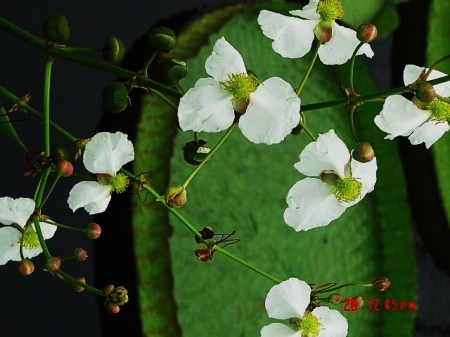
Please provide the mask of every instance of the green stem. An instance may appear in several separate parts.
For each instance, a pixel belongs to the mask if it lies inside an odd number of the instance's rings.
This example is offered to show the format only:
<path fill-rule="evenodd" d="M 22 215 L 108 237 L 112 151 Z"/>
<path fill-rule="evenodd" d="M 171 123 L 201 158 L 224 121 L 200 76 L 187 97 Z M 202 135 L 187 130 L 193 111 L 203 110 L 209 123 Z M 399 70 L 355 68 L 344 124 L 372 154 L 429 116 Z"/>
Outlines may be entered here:
<path fill-rule="evenodd" d="M 278 279 L 265 272 L 242 259 L 226 250 L 216 245 L 211 248 L 215 251 L 217 251 L 237 262 L 252 270 L 276 283 L 281 283 L 281 280 Z"/>
<path fill-rule="evenodd" d="M 47 58 L 44 69 L 44 85 L 43 108 L 43 117 L 44 139 L 44 152 L 46 157 L 50 157 L 50 96 L 51 74 L 53 62 L 53 59 Z"/>
<path fill-rule="evenodd" d="M 356 56 L 357 51 L 363 46 L 364 42 L 360 42 L 359 44 L 354 51 L 351 58 L 349 83 L 350 83 L 350 87 L 352 94 L 354 91 L 354 68 Z"/>
<path fill-rule="evenodd" d="M 148 76 L 148 69 L 151 64 L 159 52 L 159 49 L 152 54 L 144 64 L 144 65 L 141 71 L 145 76 Z"/>
<path fill-rule="evenodd" d="M 73 227 L 58 223 L 51 221 L 41 221 L 55 226 L 57 226 L 56 227 L 68 230 L 73 231 L 79 232 L 86 233 L 86 228 L 79 228 Z"/>
<path fill-rule="evenodd" d="M 55 273 L 65 280 L 67 282 L 74 286 L 79 286 L 91 292 L 100 296 L 106 297 L 106 296 L 103 290 L 98 289 L 80 281 L 59 269 Z"/>
<path fill-rule="evenodd" d="M 153 94 L 158 97 L 165 102 L 171 106 L 175 109 L 178 109 L 178 106 L 163 94 L 160 92 L 156 90 L 150 89 L 152 94 Z"/>
<path fill-rule="evenodd" d="M 97 53 L 102 51 L 101 49 L 89 47 L 64 47 L 64 49 L 66 52 L 75 53 Z"/>
<path fill-rule="evenodd" d="M 425 78 L 430 74 L 432 70 L 434 70 L 435 67 L 440 63 L 450 58 L 450 55 L 445 55 L 447 56 L 442 57 L 433 63 L 429 68 L 425 75 Z"/>
<path fill-rule="evenodd" d="M 20 108 L 24 110 L 30 114 L 42 120 L 44 118 L 42 113 L 36 110 L 27 104 L 22 102 L 21 102 L 20 98 L 16 96 L 9 91 L 4 87 L 0 85 L 0 95 L 4 97 L 14 104 L 19 104 Z M 73 135 L 57 124 L 50 120 L 50 126 L 70 141 L 75 142 L 78 138 Z"/>
<path fill-rule="evenodd" d="M 223 144 L 230 135 L 231 133 L 234 129 L 236 125 L 234 123 L 226 132 L 215 146 L 207 155 L 204 159 L 194 170 L 189 176 L 183 184 L 182 187 L 186 188 L 190 182 L 194 177 L 202 168 L 211 158 Z"/>
<path fill-rule="evenodd" d="M 38 235 L 39 242 L 44 254 L 47 259 L 51 257 L 51 255 L 46 244 L 40 227 L 39 218 L 38 216 L 33 216 L 33 221 L 35 226 L 37 237 Z"/>
<path fill-rule="evenodd" d="M 70 61 L 117 76 L 124 79 L 131 79 L 136 78 L 136 83 L 141 86 L 151 88 L 173 97 L 178 98 L 182 96 L 179 92 L 167 86 L 143 76 L 138 76 L 139 74 L 122 68 L 106 62 L 89 58 L 73 53 L 66 51 L 64 47 L 52 47 L 48 48 L 46 41 L 15 25 L 9 21 L 1 17 L 0 18 L 0 29 L 18 39 L 37 49 L 42 51 L 49 55 L 61 58 Z"/>
<path fill-rule="evenodd" d="M 440 100 L 442 101 L 450 104 L 450 99 L 437 94 L 436 93 L 436 97 Z"/>
<path fill-rule="evenodd" d="M 47 200 L 51 194 L 57 183 L 61 177 L 63 175 L 60 173 L 58 174 L 57 174 L 50 187 L 46 195 L 40 205 L 40 208 L 42 208 L 45 204 Z"/>
<path fill-rule="evenodd" d="M 315 41 L 316 46 L 314 54 L 307 70 L 300 84 L 296 90 L 297 97 L 298 96 L 299 96 L 311 72 L 317 58 L 320 45 L 320 42 L 316 40 Z"/>
<path fill-rule="evenodd" d="M 316 141 L 316 137 L 314 135 L 309 129 L 306 125 L 301 119 L 299 123 L 299 124 L 302 128 L 308 135 L 313 141 Z"/>
<path fill-rule="evenodd" d="M 347 283 L 349 284 L 344 284 L 339 286 L 328 288 L 327 289 L 323 291 L 319 291 L 318 293 L 324 293 L 338 290 L 343 288 L 350 287 L 373 287 L 373 284 L 371 283 Z"/>

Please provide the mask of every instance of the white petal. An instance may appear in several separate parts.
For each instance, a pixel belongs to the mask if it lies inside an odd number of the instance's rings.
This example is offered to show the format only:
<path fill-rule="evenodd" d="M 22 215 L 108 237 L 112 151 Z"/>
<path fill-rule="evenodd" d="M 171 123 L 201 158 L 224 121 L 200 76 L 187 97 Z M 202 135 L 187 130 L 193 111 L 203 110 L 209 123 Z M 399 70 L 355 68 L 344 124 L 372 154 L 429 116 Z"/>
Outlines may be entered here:
<path fill-rule="evenodd" d="M 318 318 L 322 326 L 320 331 L 318 337 L 343 337 L 347 336 L 348 330 L 348 324 L 347 320 L 339 311 L 331 309 L 327 307 L 316 307 L 312 312 L 313 315 Z"/>
<path fill-rule="evenodd" d="M 377 161 L 375 156 L 370 162 L 364 163 L 359 162 L 353 159 L 352 158 L 351 163 L 352 177 L 356 178 L 362 184 L 362 188 L 361 193 L 359 200 L 363 198 L 366 194 L 372 192 L 374 188 L 376 181 Z"/>
<path fill-rule="evenodd" d="M 42 222 L 40 222 L 40 225 L 43 236 L 45 240 L 49 239 L 53 237 L 57 229 L 57 226 L 48 223 Z"/>
<path fill-rule="evenodd" d="M 86 145 L 83 157 L 83 162 L 87 170 L 93 173 L 100 173 L 113 175 L 125 164 L 133 160 L 134 158 L 134 150 L 132 142 L 128 140 L 128 136 L 120 132 L 113 133 L 105 132 L 99 132 Z"/>
<path fill-rule="evenodd" d="M 343 64 L 349 60 L 357 46 L 360 42 L 357 38 L 354 30 L 341 26 L 334 22 L 332 22 L 332 38 L 327 42 L 319 47 L 318 55 L 322 63 L 329 65 L 339 64 Z M 371 48 L 368 44 L 364 44 L 358 52 L 357 55 L 365 54 L 367 56 L 371 58 L 374 54 Z"/>
<path fill-rule="evenodd" d="M 286 200 L 288 207 L 284 213 L 284 220 L 286 224 L 298 231 L 307 230 L 328 225 L 332 221 L 338 218 L 346 209 L 346 205 L 341 205 L 335 196 L 331 192 L 330 187 L 318 179 L 312 178 L 305 178 L 292 186 L 288 193 Z"/>
<path fill-rule="evenodd" d="M 21 198 L 15 199 L 8 197 L 2 197 L 0 200 L 0 224 L 7 225 L 16 224 L 23 228 L 26 224 L 27 221 L 33 212 L 35 208 L 35 204 L 34 200 L 27 198 Z"/>
<path fill-rule="evenodd" d="M 344 177 L 344 169 L 350 158 L 350 154 L 348 149 L 344 142 L 335 134 L 334 130 L 330 130 L 326 133 L 318 135 L 317 141 L 309 143 L 300 154 L 300 161 L 293 165 L 300 173 L 309 176 L 319 176 L 324 171 L 333 171 L 341 177 Z"/>
<path fill-rule="evenodd" d="M 424 67 L 420 67 L 410 64 L 405 66 L 403 74 L 403 79 L 406 86 L 416 81 L 419 77 L 424 69 L 428 70 L 429 69 Z M 450 97 L 450 81 L 439 84 L 433 86 L 437 94 L 446 97 Z M 446 76 L 448 74 L 436 70 L 432 70 L 430 74 L 428 75 L 427 80 L 431 80 Z"/>
<path fill-rule="evenodd" d="M 285 325 L 280 323 L 272 323 L 268 325 L 263 327 L 261 331 L 261 337 L 301 337 L 301 333 L 300 331 L 296 331 Z"/>
<path fill-rule="evenodd" d="M 21 234 L 16 228 L 12 227 L 4 227 L 0 229 L 0 265 L 5 265 L 9 261 L 20 261 L 20 253 L 19 251 L 20 247 L 19 242 Z"/>
<path fill-rule="evenodd" d="M 392 139 L 398 136 L 408 136 L 419 126 L 423 123 L 431 116 L 429 111 L 420 109 L 410 101 L 399 95 L 394 95 L 386 98 L 382 110 L 379 115 L 375 116 L 374 121 L 375 123 L 380 129 L 389 134 L 384 138 Z"/>
<path fill-rule="evenodd" d="M 317 12 L 317 7 L 319 0 L 310 0 L 310 2 L 301 9 L 303 10 L 293 10 L 289 12 L 290 14 L 301 17 L 307 19 L 318 19 L 321 17 L 320 16 Z"/>
<path fill-rule="evenodd" d="M 239 126 L 242 132 L 251 142 L 256 143 L 272 144 L 281 142 L 287 135 L 291 133 L 292 129 L 298 125 L 300 118 L 300 100 L 292 88 L 290 84 L 277 77 L 272 77 L 260 84 L 256 90 L 250 97 L 250 102 L 245 113 L 240 117 Z"/>
<path fill-rule="evenodd" d="M 84 181 L 76 184 L 71 190 L 69 194 L 68 203 L 70 208 L 75 212 L 78 208 L 83 207 L 90 214 L 96 214 L 105 211 L 110 201 L 111 197 L 111 187 L 104 185 L 100 185 L 99 183 L 92 181 Z"/>
<path fill-rule="evenodd" d="M 274 40 L 272 44 L 272 47 L 275 52 L 286 58 L 300 58 L 310 51 L 312 43 L 314 39 L 314 29 L 318 22 L 318 20 L 304 20 L 297 18 L 285 16 L 280 14 L 264 10 L 262 10 L 258 17 L 258 22 L 262 29 L 264 35 Z"/>
<path fill-rule="evenodd" d="M 220 83 L 211 78 L 204 78 L 197 81 L 194 88 L 192 88 L 181 98 L 178 110 L 179 125 L 183 131 L 190 130 L 198 132 L 218 132 L 226 129 L 233 123 L 234 117 L 234 110 L 232 104 L 232 95 L 226 91 L 221 89 Z"/>
<path fill-rule="evenodd" d="M 223 37 L 217 40 L 213 48 L 212 54 L 208 57 L 205 63 L 205 69 L 208 74 L 213 77 L 216 81 L 223 82 L 227 81 L 229 79 L 229 75 L 236 74 L 247 74 L 244 62 L 239 52 L 229 43 Z"/>
<path fill-rule="evenodd" d="M 411 144 L 416 145 L 421 143 L 425 143 L 426 148 L 430 148 L 438 139 L 442 137 L 445 132 L 449 131 L 449 122 L 440 122 L 432 119 L 423 124 L 416 129 L 409 137 Z"/>
<path fill-rule="evenodd" d="M 299 318 L 303 316 L 307 307 L 310 302 L 311 287 L 305 282 L 296 278 L 291 278 L 272 287 L 268 293 L 265 302 L 265 306 L 269 317 L 279 319 L 286 319 L 294 317 Z"/>

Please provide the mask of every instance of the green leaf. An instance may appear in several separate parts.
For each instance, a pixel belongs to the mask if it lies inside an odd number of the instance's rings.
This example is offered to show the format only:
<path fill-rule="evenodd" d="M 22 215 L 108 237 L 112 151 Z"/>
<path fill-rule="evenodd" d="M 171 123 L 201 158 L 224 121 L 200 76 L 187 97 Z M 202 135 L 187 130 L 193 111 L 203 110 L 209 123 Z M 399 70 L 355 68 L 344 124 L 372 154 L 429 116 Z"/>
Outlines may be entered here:
<path fill-rule="evenodd" d="M 448 24 L 448 19 L 450 15 L 450 2 L 446 1 L 433 0 L 431 4 L 429 15 L 428 45 L 426 53 L 427 65 L 430 65 L 442 57 L 450 54 L 450 46 L 448 42 L 448 37 L 450 33 L 450 27 Z M 437 178 L 443 203 L 449 225 L 450 227 L 450 173 L 448 168 L 450 167 L 450 137 L 448 132 L 443 137 L 432 146 Z M 450 63 L 448 60 L 437 65 L 437 69 L 450 75 Z"/>
<path fill-rule="evenodd" d="M 375 146 L 379 166 L 378 181 L 374 191 L 329 226 L 305 232 L 297 233 L 284 224 L 282 215 L 286 206 L 285 197 L 290 187 L 302 177 L 293 167 L 302 149 L 310 141 L 304 132 L 299 136 L 290 136 L 280 144 L 269 146 L 252 144 L 237 130 L 188 187 L 188 203 L 181 212 L 199 228 L 210 226 L 218 232 L 236 231 L 235 237 L 242 241 L 226 248 L 277 278 L 297 277 L 312 283 L 339 282 L 369 282 L 379 276 L 388 276 L 393 282 L 391 289 L 384 295 L 369 289 L 357 289 L 342 291 L 344 297 L 363 296 L 366 305 L 355 313 L 344 312 L 349 322 L 349 337 L 411 336 L 415 313 L 407 310 L 395 312 L 372 312 L 367 305 L 369 298 L 393 298 L 406 301 L 415 301 L 415 265 L 409 208 L 397 206 L 407 204 L 404 180 L 397 150 L 393 142 L 383 140 L 383 135 L 373 125 L 373 117 L 381 109 L 380 105 L 365 105 L 357 110 L 357 124 L 364 128 L 362 135 Z M 184 336 L 256 336 L 263 326 L 275 321 L 268 318 L 264 306 L 265 296 L 273 283 L 217 253 L 211 262 L 199 262 L 193 253 L 197 246 L 192 235 L 174 218 L 170 218 L 173 231 L 170 243 L 170 251 L 179 319 Z M 196 54 L 199 47 L 204 45 L 196 57 L 188 60 L 190 73 L 181 86 L 186 89 L 192 87 L 199 78 L 206 77 L 204 63 L 215 41 L 223 36 L 241 52 L 248 68 L 255 72 L 261 80 L 274 76 L 282 77 L 296 87 L 308 65 L 309 58 L 286 60 L 271 50 L 271 41 L 263 36 L 256 20 L 262 5 L 244 11 L 241 7 L 235 16 L 221 27 L 214 16 L 207 15 L 189 27 L 180 44 L 186 55 Z M 165 209 L 149 202 L 143 204 L 134 202 L 134 226 L 140 283 L 140 298 L 146 334 L 152 332 L 150 325 L 163 318 L 164 310 L 148 310 L 161 306 L 171 285 L 169 266 L 162 270 L 161 265 L 169 263 L 167 246 L 157 246 L 152 240 L 166 240 L 170 232 Z M 192 133 L 179 133 L 173 146 L 170 124 L 175 116 L 173 110 L 154 99 L 148 101 L 138 128 L 136 148 L 135 172 L 152 171 L 151 184 L 163 192 L 167 185 L 168 159 L 174 150 L 170 171 L 171 186 L 179 186 L 194 168 L 183 161 L 182 148 L 185 142 L 192 139 Z M 341 68 L 325 67 L 318 62 L 301 95 L 302 105 L 343 97 Z M 307 124 L 315 133 L 323 133 L 333 127 L 350 148 L 354 145 L 348 129 L 347 111 L 342 107 L 307 112 Z M 363 68 L 358 68 L 356 82 L 360 94 L 375 91 Z M 220 138 L 220 134 L 201 134 L 211 147 Z M 155 278 L 170 285 L 163 291 L 152 283 Z M 282 8 L 279 1 L 274 3 L 280 13 L 292 9 L 292 3 Z M 171 302 L 169 316 L 176 322 Z M 342 304 L 334 307 L 343 312 Z"/>

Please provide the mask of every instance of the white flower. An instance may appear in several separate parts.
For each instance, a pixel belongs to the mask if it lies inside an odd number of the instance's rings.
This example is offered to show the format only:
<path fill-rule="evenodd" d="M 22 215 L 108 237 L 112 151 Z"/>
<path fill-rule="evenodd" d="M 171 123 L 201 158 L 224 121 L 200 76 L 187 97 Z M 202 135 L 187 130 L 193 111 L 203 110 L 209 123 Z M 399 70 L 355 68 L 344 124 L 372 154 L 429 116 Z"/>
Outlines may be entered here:
<path fill-rule="evenodd" d="M 310 312 L 306 310 L 310 303 L 311 288 L 307 283 L 296 278 L 291 278 L 272 287 L 267 295 L 265 302 L 265 306 L 269 317 L 277 319 L 290 319 L 289 326 L 279 323 L 272 323 L 262 328 L 261 333 L 261 337 L 300 337 L 304 336 L 315 337 L 347 337 L 348 323 L 345 317 L 338 311 L 324 307 L 317 307 Z"/>
<path fill-rule="evenodd" d="M 0 200 L 0 223 L 6 226 L 0 228 L 0 265 L 4 265 L 9 261 L 21 261 L 20 250 L 20 243 L 22 240 L 22 250 L 25 258 L 31 258 L 39 255 L 42 251 L 36 232 L 34 224 L 27 225 L 27 222 L 35 210 L 35 204 L 34 200 L 27 198 L 21 198 L 15 199 L 8 197 L 2 197 Z M 40 222 L 40 226 L 44 239 L 48 239 L 52 238 L 56 231 L 56 226 Z"/>
<path fill-rule="evenodd" d="M 247 74 L 244 62 L 239 52 L 235 49 L 223 37 L 216 41 L 212 53 L 205 62 L 205 70 L 211 77 L 199 79 L 196 83 L 181 99 L 178 109 L 179 124 L 183 131 L 190 130 L 197 132 L 218 132 L 226 129 L 232 125 L 235 119 L 235 110 L 239 115 L 239 127 L 246 138 L 255 143 L 273 144 L 281 142 L 298 124 L 300 120 L 300 100 L 288 83 L 278 77 L 272 77 L 259 84 L 254 76 Z"/>
<path fill-rule="evenodd" d="M 416 145 L 424 142 L 427 149 L 431 146 L 450 129 L 450 104 L 441 100 L 437 97 L 431 102 L 425 105 L 427 107 L 423 109 L 418 108 L 414 103 L 400 95 L 394 95 L 386 98 L 382 110 L 379 115 L 375 116 L 374 122 L 381 130 L 387 133 L 386 139 L 392 139 L 398 136 L 408 136 L 411 144 Z M 412 84 L 418 79 L 422 72 L 426 68 L 413 65 L 406 65 L 403 74 L 403 78 L 405 85 Z M 450 82 L 445 82 L 434 86 L 435 93 L 443 97 L 450 97 Z M 427 79 L 430 80 L 446 76 L 446 74 L 435 70 L 432 70 Z"/>
<path fill-rule="evenodd" d="M 360 201 L 365 195 L 373 190 L 376 180 L 376 172 L 377 168 L 376 157 L 367 163 L 361 163 L 352 158 L 349 151 L 343 141 L 335 133 L 333 129 L 319 136 L 316 142 L 309 143 L 300 154 L 300 161 L 294 165 L 297 170 L 308 177 L 295 183 L 289 191 L 286 199 L 288 206 L 284 213 L 284 219 L 286 223 L 297 231 L 307 230 L 328 225 L 332 221 L 336 219 L 349 207 Z"/>
<path fill-rule="evenodd" d="M 101 132 L 96 134 L 86 145 L 83 157 L 83 163 L 88 171 L 97 175 L 99 182 L 93 181 L 84 181 L 76 184 L 70 192 L 68 200 L 69 207 L 74 211 L 81 207 L 91 214 L 96 214 L 105 211 L 110 201 L 112 192 L 115 191 L 119 193 L 124 191 L 128 183 L 127 177 L 122 174 L 117 174 L 121 167 L 134 159 L 134 151 L 133 144 L 128 140 L 128 136 L 120 132 L 113 133 L 105 132 Z"/>
<path fill-rule="evenodd" d="M 354 51 L 360 42 L 357 38 L 355 30 L 350 29 L 339 25 L 334 21 L 343 17 L 343 6 L 340 0 L 323 1 L 315 0 L 310 0 L 309 4 L 303 7 L 303 10 L 295 10 L 290 12 L 294 17 L 285 16 L 277 13 L 265 10 L 261 11 L 258 17 L 258 22 L 262 29 L 264 35 L 273 40 L 272 47 L 275 52 L 286 58 L 300 58 L 310 51 L 315 35 L 327 35 L 332 34 L 328 41 L 320 45 L 318 55 L 322 63 L 329 65 L 342 64 L 351 58 Z M 364 54 L 371 58 L 374 54 L 369 44 L 365 44 L 358 50 L 357 55 Z"/>

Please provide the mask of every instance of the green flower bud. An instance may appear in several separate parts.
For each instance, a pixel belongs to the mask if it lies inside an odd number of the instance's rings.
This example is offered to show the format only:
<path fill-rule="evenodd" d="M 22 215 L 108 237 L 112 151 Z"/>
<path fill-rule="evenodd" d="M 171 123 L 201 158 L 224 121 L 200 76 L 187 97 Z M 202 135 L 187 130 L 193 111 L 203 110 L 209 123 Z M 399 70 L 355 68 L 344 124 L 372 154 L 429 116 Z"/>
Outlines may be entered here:
<path fill-rule="evenodd" d="M 361 142 L 356 145 L 356 146 L 353 151 L 352 155 L 354 159 L 362 163 L 366 163 L 371 161 L 375 156 L 374 150 L 370 144 L 366 142 Z"/>
<path fill-rule="evenodd" d="M 69 39 L 70 35 L 70 28 L 69 23 L 66 17 L 62 15 L 53 15 L 44 21 L 41 28 L 43 33 L 47 40 L 60 44 L 65 43 Z"/>
<path fill-rule="evenodd" d="M 165 62 L 161 67 L 160 72 L 160 76 L 161 80 L 164 84 L 171 85 L 178 83 L 182 79 L 187 75 L 188 71 L 187 64 L 180 60 L 172 59 Z"/>
<path fill-rule="evenodd" d="M 377 38 L 377 29 L 375 25 L 371 24 L 363 24 L 358 27 L 357 34 L 357 36 L 358 40 L 365 43 L 369 43 L 373 41 Z"/>
<path fill-rule="evenodd" d="M 126 50 L 125 46 L 121 40 L 116 36 L 108 36 L 105 41 L 102 51 L 103 51 L 103 59 L 107 61 L 115 64 L 120 62 L 123 58 L 125 54 Z"/>
<path fill-rule="evenodd" d="M 51 152 L 51 157 L 54 163 L 57 163 L 62 160 L 67 160 L 69 157 L 69 153 L 66 147 L 60 145 L 56 145 L 52 147 Z"/>
<path fill-rule="evenodd" d="M 117 82 L 112 82 L 105 87 L 102 93 L 102 100 L 104 108 L 110 112 L 114 113 L 118 113 L 124 111 L 127 107 L 129 103 L 128 89 L 123 83 Z"/>
<path fill-rule="evenodd" d="M 150 45 L 155 48 L 164 50 L 165 51 L 169 51 L 175 48 L 176 44 L 176 36 L 174 32 L 170 28 L 161 26 L 151 29 L 147 35 L 147 39 Z"/>

